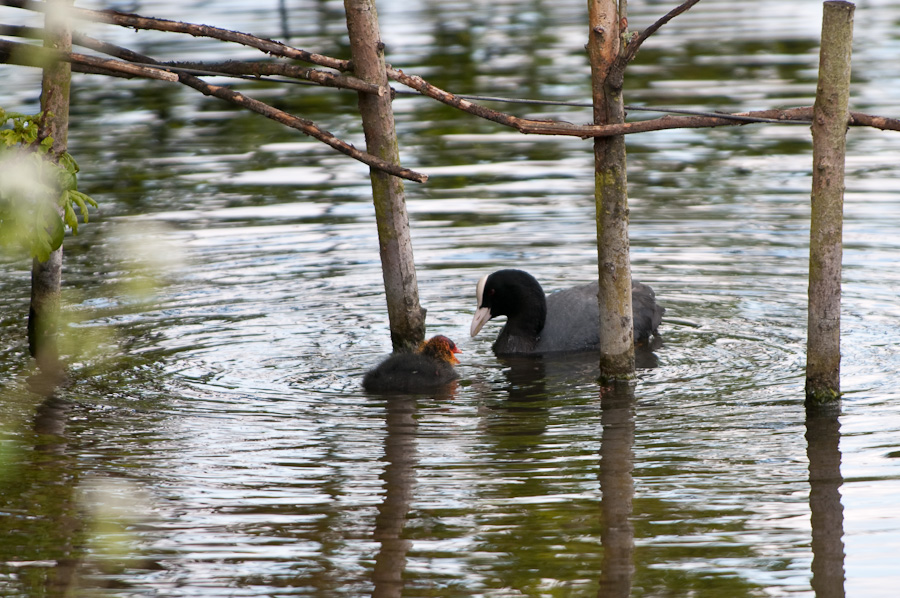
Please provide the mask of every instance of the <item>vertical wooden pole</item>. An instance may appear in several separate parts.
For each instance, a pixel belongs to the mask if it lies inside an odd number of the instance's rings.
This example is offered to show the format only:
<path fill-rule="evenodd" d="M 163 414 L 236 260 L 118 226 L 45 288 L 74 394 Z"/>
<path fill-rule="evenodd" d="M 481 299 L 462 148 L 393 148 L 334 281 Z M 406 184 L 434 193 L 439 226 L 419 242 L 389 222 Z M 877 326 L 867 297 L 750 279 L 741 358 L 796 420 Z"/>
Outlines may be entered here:
<path fill-rule="evenodd" d="M 810 247 L 806 395 L 808 403 L 818 404 L 836 401 L 840 395 L 840 312 L 842 241 L 842 228 L 846 133 L 848 128 L 853 16 L 855 5 L 842 1 L 826 1 L 824 5 L 819 74 L 812 126 L 813 148 L 813 169 Z"/>
<path fill-rule="evenodd" d="M 32 266 L 32 289 L 28 325 L 29 350 L 44 373 L 56 375 L 61 373 L 57 344 L 63 247 L 59 246 L 44 263 L 34 259 Z M 66 151 L 68 127 L 71 66 L 69 62 L 59 61 L 47 65 L 43 70 L 41 105 L 44 116 L 40 125 L 39 139 L 52 138 L 50 158 L 56 160 Z M 45 18 L 45 36 L 44 46 L 63 51 L 71 51 L 71 29 L 67 19 L 68 9 L 75 0 L 53 0 Z"/>
<path fill-rule="evenodd" d="M 635 368 L 634 353 L 630 259 L 629 252 L 625 136 L 595 137 L 594 144 L 595 170 L 595 198 L 598 250 L 600 326 L 600 365 L 603 379 L 633 379 Z M 589 41 L 587 47 L 591 65 L 594 124 L 623 123 L 625 115 L 621 81 L 616 81 L 608 75 L 622 46 L 621 38 L 624 33 L 625 14 L 620 15 L 616 0 L 589 0 Z"/>
<path fill-rule="evenodd" d="M 392 342 L 395 351 L 412 349 L 425 338 L 425 310 L 420 307 L 403 183 L 401 179 L 370 168 L 370 173 L 377 223 Z M 389 89 L 385 66 L 384 45 L 381 40 L 375 4 L 374 0 L 344 0 L 351 51 L 353 68 L 356 76 L 370 83 Z M 390 94 L 379 95 L 360 91 L 359 105 L 368 152 L 383 159 L 399 164 L 399 153 Z"/>

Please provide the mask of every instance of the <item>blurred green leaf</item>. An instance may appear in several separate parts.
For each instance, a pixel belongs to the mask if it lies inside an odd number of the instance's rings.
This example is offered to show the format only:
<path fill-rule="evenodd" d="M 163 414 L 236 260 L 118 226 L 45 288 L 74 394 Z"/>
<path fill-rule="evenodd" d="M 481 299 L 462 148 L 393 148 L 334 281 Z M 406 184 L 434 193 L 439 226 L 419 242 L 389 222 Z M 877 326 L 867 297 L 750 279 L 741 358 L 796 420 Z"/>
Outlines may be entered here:
<path fill-rule="evenodd" d="M 72 202 L 67 200 L 64 204 L 64 219 L 66 224 L 72 229 L 74 234 L 77 234 L 78 222 L 74 210 L 72 206 Z M 67 195 L 71 192 L 66 191 L 63 195 Z"/>
<path fill-rule="evenodd" d="M 60 190 L 65 192 L 77 189 L 77 179 L 74 173 L 68 171 L 58 166 L 56 173 Z M 60 200 L 68 200 L 67 196 L 61 196 Z"/>
<path fill-rule="evenodd" d="M 78 220 L 75 208 L 76 204 L 85 223 L 89 221 L 88 206 L 98 207 L 97 203 L 87 195 L 77 191 L 78 164 L 68 152 L 64 152 L 55 163 L 47 158 L 54 139 L 45 137 L 38 144 L 39 124 L 46 114 L 27 115 L 0 110 L 0 144 L 0 160 L 4 161 L 3 167 L 17 176 L 6 178 L 7 185 L 0 185 L 0 246 L 21 246 L 39 260 L 45 261 L 53 251 L 62 245 L 67 225 L 77 235 Z"/>
<path fill-rule="evenodd" d="M 46 230 L 48 234 L 52 251 L 57 249 L 62 245 L 65 234 L 65 226 L 62 218 L 56 210 L 49 209 L 45 211 L 47 226 Z"/>
<path fill-rule="evenodd" d="M 81 213 L 83 219 L 85 223 L 89 222 L 89 213 L 87 207 L 87 203 L 94 207 L 98 207 L 97 203 L 91 198 L 85 194 L 78 191 L 68 191 L 69 199 L 77 204 Z M 73 231 L 76 229 L 73 226 Z"/>
<path fill-rule="evenodd" d="M 74 159 L 68 152 L 64 152 L 59 159 L 59 166 L 69 173 L 73 176 L 79 171 L 79 167 Z"/>

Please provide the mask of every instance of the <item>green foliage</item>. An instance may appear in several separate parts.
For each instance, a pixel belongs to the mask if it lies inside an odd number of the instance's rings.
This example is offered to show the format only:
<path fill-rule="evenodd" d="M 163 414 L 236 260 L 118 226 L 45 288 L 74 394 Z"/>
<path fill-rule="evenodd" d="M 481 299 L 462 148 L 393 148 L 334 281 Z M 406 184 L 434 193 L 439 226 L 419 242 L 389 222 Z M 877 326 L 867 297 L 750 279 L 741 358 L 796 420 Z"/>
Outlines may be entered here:
<path fill-rule="evenodd" d="M 88 206 L 98 207 L 93 199 L 77 190 L 78 165 L 67 152 L 58 157 L 58 163 L 53 162 L 49 155 L 53 140 L 49 138 L 38 141 L 39 127 L 44 114 L 30 115 L 8 112 L 0 110 L 0 150 L 0 248 L 22 247 L 41 262 L 47 260 L 51 252 L 61 247 L 67 226 L 77 235 L 78 221 L 75 210 L 76 205 L 85 223 L 89 221 Z"/>

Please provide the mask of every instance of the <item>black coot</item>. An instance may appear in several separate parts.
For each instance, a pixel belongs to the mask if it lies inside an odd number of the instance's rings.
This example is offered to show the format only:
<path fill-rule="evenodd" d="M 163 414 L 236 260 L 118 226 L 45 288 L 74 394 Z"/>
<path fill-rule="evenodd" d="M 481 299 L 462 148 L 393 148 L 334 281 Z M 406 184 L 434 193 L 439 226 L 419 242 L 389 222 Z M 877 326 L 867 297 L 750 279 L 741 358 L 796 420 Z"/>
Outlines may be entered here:
<path fill-rule="evenodd" d="M 475 336 L 488 320 L 501 315 L 507 316 L 507 321 L 493 346 L 496 354 L 531 354 L 599 350 L 599 309 L 597 296 L 600 287 L 596 281 L 546 295 L 537 280 L 527 272 L 513 269 L 504 269 L 485 276 L 478 283 L 476 291 L 478 305 L 471 327 L 471 335 Z M 658 327 L 665 310 L 656 303 L 654 290 L 646 285 L 633 280 L 632 287 L 634 338 L 636 344 L 648 344 L 651 335 L 658 335 Z"/>
<path fill-rule="evenodd" d="M 460 363 L 454 354 L 461 352 L 447 336 L 438 335 L 421 344 L 416 353 L 399 353 L 392 355 L 375 368 L 366 373 L 363 379 L 363 387 L 369 391 L 426 392 L 447 384 L 459 377 L 452 364 Z"/>

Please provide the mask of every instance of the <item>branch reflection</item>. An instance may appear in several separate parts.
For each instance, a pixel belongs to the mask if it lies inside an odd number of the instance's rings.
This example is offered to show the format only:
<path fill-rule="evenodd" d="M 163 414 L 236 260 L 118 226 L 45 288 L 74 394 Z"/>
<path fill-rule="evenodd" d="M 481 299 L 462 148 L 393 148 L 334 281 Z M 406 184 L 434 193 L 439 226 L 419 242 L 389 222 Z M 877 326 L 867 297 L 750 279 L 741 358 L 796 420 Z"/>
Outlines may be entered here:
<path fill-rule="evenodd" d="M 415 481 L 414 469 L 417 463 L 416 442 L 416 398 L 406 396 L 398 396 L 388 399 L 386 417 L 387 430 L 384 459 L 387 463 L 382 476 L 385 486 L 385 499 L 379 507 L 375 523 L 374 539 L 380 542 L 381 547 L 376 557 L 373 574 L 374 590 L 372 596 L 376 598 L 400 597 L 403 589 L 403 572 L 406 562 L 406 555 L 411 545 L 411 541 L 401 538 L 412 498 Z"/>
<path fill-rule="evenodd" d="M 843 509 L 839 490 L 843 482 L 841 470 L 839 407 L 825 408 L 811 408 L 807 408 L 806 435 L 808 447 L 810 495 L 809 500 L 811 515 L 813 560 L 811 584 L 817 598 L 841 598 L 845 597 L 844 580 Z"/>
<path fill-rule="evenodd" d="M 625 383 L 601 388 L 601 415 L 602 435 L 600 451 L 599 479 L 601 494 L 601 540 L 603 548 L 602 566 L 598 595 L 603 598 L 628 597 L 631 593 L 632 580 L 634 575 L 634 530 L 631 520 L 634 491 L 633 475 L 634 457 L 633 450 L 635 430 L 634 415 L 634 387 Z"/>

